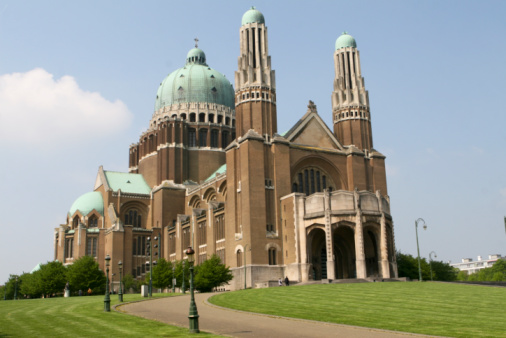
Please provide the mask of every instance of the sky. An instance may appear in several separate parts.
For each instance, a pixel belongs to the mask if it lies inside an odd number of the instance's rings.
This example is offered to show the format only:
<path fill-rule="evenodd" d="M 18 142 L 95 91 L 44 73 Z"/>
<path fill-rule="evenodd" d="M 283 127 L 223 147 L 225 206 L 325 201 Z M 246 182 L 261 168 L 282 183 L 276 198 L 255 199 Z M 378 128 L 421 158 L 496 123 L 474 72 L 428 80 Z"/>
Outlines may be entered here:
<path fill-rule="evenodd" d="M 419 223 L 420 254 L 425 258 L 433 251 L 439 260 L 457 262 L 464 258 L 506 253 L 506 237 L 504 221 L 506 214 L 506 111 L 504 103 L 506 68 L 505 19 L 506 1 L 296 1 L 190 1 L 114 1 L 0 0 L 0 266 L 0 285 L 12 274 L 28 273 L 37 265 L 54 259 L 54 228 L 66 222 L 66 214 L 79 195 L 92 191 L 99 166 L 107 170 L 128 172 L 128 146 L 136 142 L 152 116 L 158 84 L 171 72 L 184 65 L 186 55 L 197 37 L 211 67 L 221 72 L 233 83 L 239 52 L 239 31 L 242 15 L 253 5 L 264 14 L 269 36 L 269 52 L 276 75 L 278 132 L 285 132 L 305 114 L 309 100 L 314 101 L 323 120 L 331 127 L 331 96 L 334 76 L 333 55 L 335 41 L 344 30 L 355 37 L 360 52 L 362 72 L 370 100 L 374 148 L 386 156 L 388 191 L 394 223 L 396 249 L 416 256 L 415 219 L 424 218 L 427 230 Z"/>

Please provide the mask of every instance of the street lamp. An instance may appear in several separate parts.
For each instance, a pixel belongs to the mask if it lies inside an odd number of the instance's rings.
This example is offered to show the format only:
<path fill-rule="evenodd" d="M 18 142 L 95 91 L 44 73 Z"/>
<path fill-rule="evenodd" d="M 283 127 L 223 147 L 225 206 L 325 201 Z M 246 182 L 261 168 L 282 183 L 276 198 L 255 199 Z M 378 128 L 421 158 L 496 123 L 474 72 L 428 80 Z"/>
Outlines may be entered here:
<path fill-rule="evenodd" d="M 189 333 L 200 333 L 199 328 L 198 319 L 199 317 L 196 305 L 194 299 L 193 271 L 194 262 L 195 258 L 194 256 L 195 252 L 190 245 L 185 252 L 188 258 L 188 262 L 190 265 L 190 292 L 191 296 L 189 312 Z"/>
<path fill-rule="evenodd" d="M 427 226 L 425 222 L 422 218 L 418 218 L 415 222 L 416 235 L 417 245 L 418 260 L 419 276 L 419 281 L 421 282 L 422 280 L 421 265 L 419 248 L 418 235 L 418 224 L 419 222 L 423 222 L 423 227 L 425 231 L 427 228 Z"/>
<path fill-rule="evenodd" d="M 173 262 L 172 267 L 172 293 L 175 293 L 175 286 L 176 282 L 175 271 L 175 265 Z"/>
<path fill-rule="evenodd" d="M 123 298 L 122 283 L 122 263 L 121 259 L 118 263 L 119 269 L 119 277 L 120 281 L 118 295 L 118 300 L 121 302 L 123 302 Z"/>
<path fill-rule="evenodd" d="M 150 257 L 149 264 L 150 274 L 148 290 L 149 296 L 151 299 L 152 295 L 152 258 L 151 241 L 151 237 L 148 237 L 147 239 L 148 245 L 147 243 L 148 253 Z"/>
<path fill-rule="evenodd" d="M 110 304 L 109 285 L 109 271 L 110 261 L 111 259 L 109 255 L 108 254 L 105 258 L 106 274 L 106 287 L 104 301 L 104 311 L 106 312 L 110 312 Z"/>
<path fill-rule="evenodd" d="M 184 278 L 185 265 L 186 261 L 184 260 L 183 259 L 182 266 L 182 287 L 181 287 L 183 295 L 185 292 L 185 276 Z"/>
<path fill-rule="evenodd" d="M 111 286 L 110 284 L 111 293 L 114 294 L 114 276 L 117 274 L 113 273 L 111 275 Z"/>
<path fill-rule="evenodd" d="M 16 276 L 15 279 L 15 287 L 14 296 L 14 300 L 17 300 L 17 286 L 18 276 Z"/>
<path fill-rule="evenodd" d="M 432 254 L 434 254 L 434 257 L 438 258 L 437 257 L 437 256 L 435 252 L 433 251 L 432 250 L 429 254 L 430 269 L 431 281 L 433 281 L 433 277 L 432 268 L 431 263 L 432 265 Z"/>

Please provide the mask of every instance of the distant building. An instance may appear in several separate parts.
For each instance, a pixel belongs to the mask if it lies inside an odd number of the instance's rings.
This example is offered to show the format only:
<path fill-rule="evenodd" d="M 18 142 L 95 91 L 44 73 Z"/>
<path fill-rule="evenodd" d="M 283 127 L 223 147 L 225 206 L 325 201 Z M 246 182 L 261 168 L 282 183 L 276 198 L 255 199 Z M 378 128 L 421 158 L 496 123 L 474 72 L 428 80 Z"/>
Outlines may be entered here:
<path fill-rule="evenodd" d="M 490 267 L 495 264 L 496 261 L 503 258 L 498 254 L 493 254 L 488 256 L 488 260 L 482 260 L 482 256 L 478 256 L 476 261 L 474 261 L 470 258 L 463 258 L 461 263 L 455 263 L 450 265 L 462 271 L 466 271 L 470 274 L 475 273 L 482 269 Z"/>

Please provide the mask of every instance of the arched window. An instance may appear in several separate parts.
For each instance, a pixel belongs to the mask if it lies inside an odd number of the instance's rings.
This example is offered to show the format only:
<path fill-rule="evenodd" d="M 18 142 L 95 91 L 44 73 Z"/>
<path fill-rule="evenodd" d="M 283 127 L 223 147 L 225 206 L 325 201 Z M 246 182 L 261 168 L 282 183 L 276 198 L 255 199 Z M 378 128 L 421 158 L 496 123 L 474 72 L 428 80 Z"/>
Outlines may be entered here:
<path fill-rule="evenodd" d="M 206 114 L 204 113 L 200 113 L 199 116 L 199 122 L 205 122 L 205 118 Z"/>
<path fill-rule="evenodd" d="M 196 114 L 194 113 L 190 113 L 189 118 L 190 122 L 196 122 Z"/>
<path fill-rule="evenodd" d="M 207 129 L 200 129 L 199 132 L 199 146 L 202 147 L 206 147 L 207 145 Z"/>
<path fill-rule="evenodd" d="M 94 215 L 89 218 L 88 227 L 92 228 L 93 227 L 97 227 L 98 225 L 98 218 Z"/>
<path fill-rule="evenodd" d="M 334 184 L 330 180 L 329 176 L 322 169 L 315 167 L 307 167 L 302 169 L 297 173 L 295 175 L 292 182 L 292 192 L 296 192 L 305 193 L 306 195 L 310 195 L 316 192 L 321 192 L 327 189 L 332 192 Z"/>
<path fill-rule="evenodd" d="M 213 148 L 218 148 L 218 134 L 219 134 L 218 130 L 214 129 L 212 130 L 211 131 L 211 145 L 209 145 Z"/>
<path fill-rule="evenodd" d="M 222 148 L 226 148 L 229 142 L 228 141 L 228 131 L 223 131 L 222 134 Z"/>
<path fill-rule="evenodd" d="M 188 146 L 191 147 L 196 147 L 196 133 L 195 129 L 188 129 Z"/>
<path fill-rule="evenodd" d="M 277 259 L 276 252 L 276 248 L 271 247 L 268 251 L 269 259 L 269 265 L 277 265 L 277 262 L 276 257 Z"/>
<path fill-rule="evenodd" d="M 237 252 L 237 267 L 239 267 L 243 265 L 242 252 L 240 249 Z"/>
<path fill-rule="evenodd" d="M 72 228 L 77 228 L 77 227 L 79 223 L 79 216 L 75 216 L 73 219 Z"/>
<path fill-rule="evenodd" d="M 131 225 L 135 228 L 141 228 L 142 226 L 141 220 L 142 220 L 141 214 L 135 209 L 130 209 L 124 216 L 124 224 L 127 225 Z"/>

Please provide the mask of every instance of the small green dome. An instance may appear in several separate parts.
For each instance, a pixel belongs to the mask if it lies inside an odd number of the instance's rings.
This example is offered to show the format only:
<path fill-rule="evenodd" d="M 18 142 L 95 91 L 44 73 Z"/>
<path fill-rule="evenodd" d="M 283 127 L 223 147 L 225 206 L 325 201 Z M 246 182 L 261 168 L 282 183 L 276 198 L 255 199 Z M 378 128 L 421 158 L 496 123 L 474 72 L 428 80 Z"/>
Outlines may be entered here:
<path fill-rule="evenodd" d="M 234 90 L 231 84 L 223 74 L 207 66 L 205 53 L 200 48 L 193 48 L 188 52 L 185 66 L 176 70 L 168 75 L 159 86 L 155 103 L 155 112 L 159 109 L 173 104 L 199 102 L 220 104 L 235 109 L 235 103 Z"/>
<path fill-rule="evenodd" d="M 343 32 L 341 36 L 337 39 L 335 45 L 335 49 L 338 50 L 342 48 L 351 47 L 357 48 L 355 47 L 357 47 L 355 39 L 350 35 L 345 32 Z"/>
<path fill-rule="evenodd" d="M 103 198 L 101 193 L 96 191 L 92 191 L 94 192 L 89 192 L 79 197 L 72 205 L 69 211 L 69 215 L 73 215 L 78 209 L 84 217 L 89 214 L 94 209 L 103 216 L 104 212 L 104 203 Z"/>
<path fill-rule="evenodd" d="M 242 20 L 242 25 L 245 25 L 251 23 L 258 23 L 265 24 L 265 22 L 263 14 L 259 11 L 254 8 L 256 7 L 252 7 L 243 15 Z"/>

